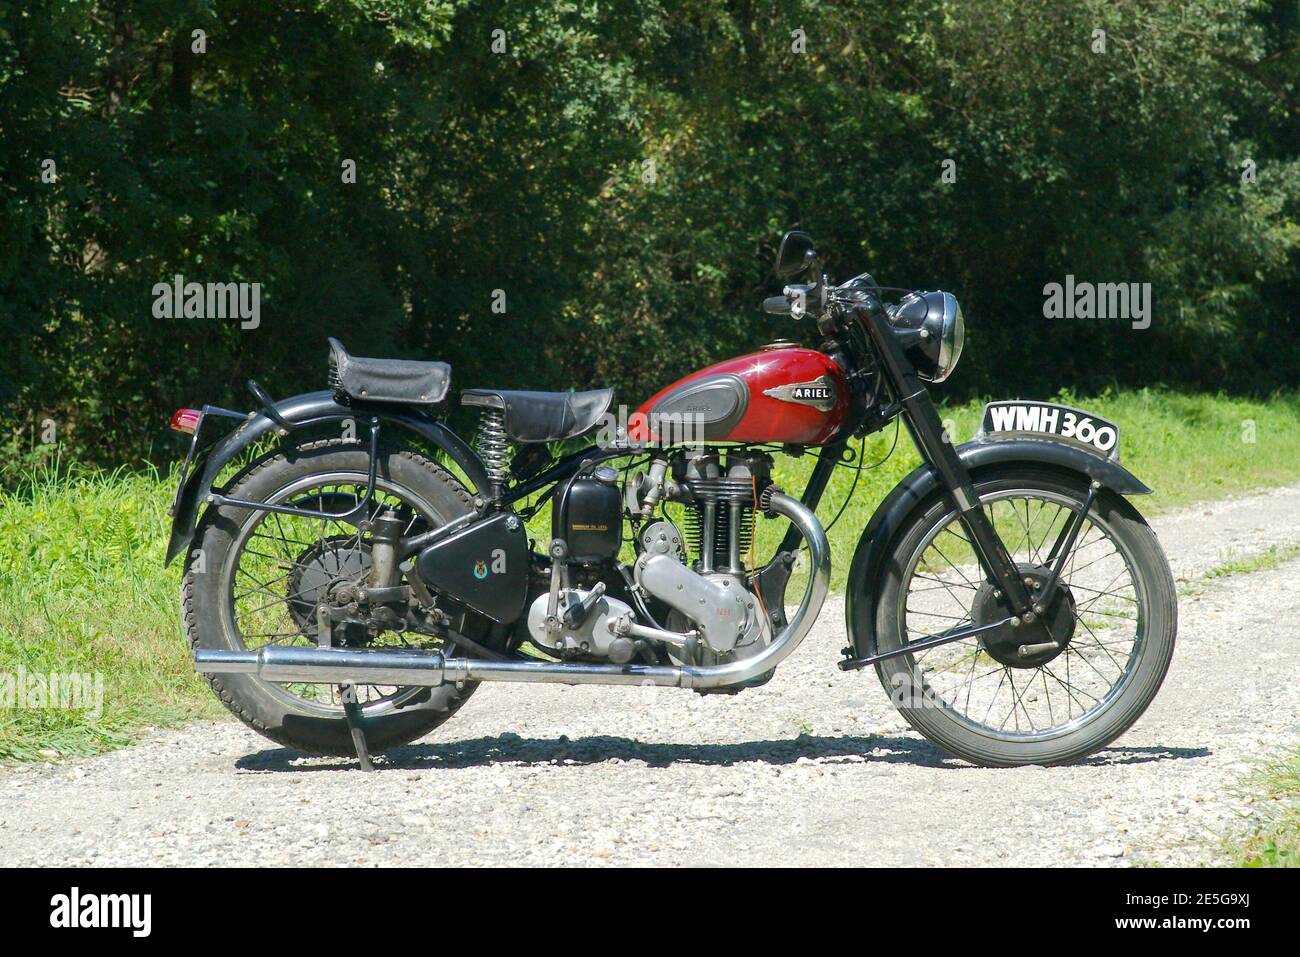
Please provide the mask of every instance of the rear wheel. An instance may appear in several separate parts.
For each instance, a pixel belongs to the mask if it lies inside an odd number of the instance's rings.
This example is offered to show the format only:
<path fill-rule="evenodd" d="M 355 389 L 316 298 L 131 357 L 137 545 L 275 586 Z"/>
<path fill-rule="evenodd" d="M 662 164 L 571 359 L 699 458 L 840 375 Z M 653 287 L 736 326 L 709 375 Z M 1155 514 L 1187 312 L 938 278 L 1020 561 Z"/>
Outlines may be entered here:
<path fill-rule="evenodd" d="M 194 649 L 254 650 L 269 644 L 315 647 L 321 644 L 315 608 L 321 603 L 348 599 L 342 591 L 363 578 L 369 567 L 369 543 L 359 518 L 353 523 L 226 506 L 210 508 L 196 536 L 197 560 L 192 551 L 182 586 L 185 628 Z M 334 685 L 273 683 L 246 674 L 219 674 L 206 679 L 224 704 L 251 727 L 280 744 L 314 754 L 352 754 L 353 748 L 338 688 Z M 369 450 L 335 440 L 276 452 L 252 464 L 227 493 L 241 499 L 343 513 L 364 498 L 368 474 Z M 410 449 L 382 451 L 369 515 L 385 507 L 406 518 L 408 535 L 439 526 L 472 510 L 470 495 L 449 473 Z M 444 722 L 463 705 L 478 685 L 464 682 L 431 688 L 357 686 L 356 693 L 369 748 L 376 753 L 418 739 Z M 385 630 L 372 636 L 361 626 L 335 628 L 335 642 L 368 647 L 392 646 L 444 650 L 442 640 L 404 630 Z M 468 637 L 490 645 L 490 626 L 484 619 L 452 607 L 452 627 Z"/>
<path fill-rule="evenodd" d="M 942 496 L 920 505 L 897 534 L 894 561 L 879 586 L 876 625 L 879 651 L 893 650 L 949 630 L 994 625 L 980 635 L 886 660 L 875 665 L 881 681 L 905 720 L 930 740 L 958 756 L 982 765 L 1054 764 L 1076 760 L 1112 742 L 1144 712 L 1160 686 L 1172 656 L 1176 627 L 1176 597 L 1170 571 L 1152 530 L 1126 499 L 1101 489 L 1065 563 L 1056 599 L 1033 624 L 997 625 L 1012 615 L 1002 594 L 986 579 L 952 505 Z M 980 499 L 1032 595 L 1047 582 L 1068 525 L 1081 508 L 1089 487 L 1082 477 L 1012 466 L 975 482 Z"/>

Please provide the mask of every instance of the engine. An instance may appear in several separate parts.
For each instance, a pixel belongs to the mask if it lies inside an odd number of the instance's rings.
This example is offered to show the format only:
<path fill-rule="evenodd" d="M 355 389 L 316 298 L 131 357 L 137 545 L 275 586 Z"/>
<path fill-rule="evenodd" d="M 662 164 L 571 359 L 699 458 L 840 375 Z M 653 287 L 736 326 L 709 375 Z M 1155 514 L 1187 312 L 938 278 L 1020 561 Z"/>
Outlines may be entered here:
<path fill-rule="evenodd" d="M 729 454 L 724 467 L 717 450 L 690 451 L 677 460 L 682 473 L 680 487 L 688 507 L 687 540 L 698 571 L 707 575 L 719 571 L 734 574 L 744 573 L 743 560 L 753 541 L 756 497 L 770 482 L 770 459 L 761 453 L 735 452 Z"/>
<path fill-rule="evenodd" d="M 771 484 L 771 460 L 766 454 L 744 449 L 703 449 L 671 452 L 652 460 L 647 473 L 631 476 L 619 491 L 617 470 L 603 466 L 578 475 L 559 492 L 554 508 L 548 586 L 532 600 L 527 618 L 528 633 L 535 645 L 561 657 L 617 662 L 670 660 L 679 664 L 710 664 L 756 654 L 770 641 L 772 628 L 760 595 L 751 586 L 753 564 L 751 552 L 760 497 Z M 631 524 L 634 559 L 630 565 L 618 562 L 625 520 Z M 679 504 L 685 533 L 665 514 L 656 515 L 663 503 Z"/>

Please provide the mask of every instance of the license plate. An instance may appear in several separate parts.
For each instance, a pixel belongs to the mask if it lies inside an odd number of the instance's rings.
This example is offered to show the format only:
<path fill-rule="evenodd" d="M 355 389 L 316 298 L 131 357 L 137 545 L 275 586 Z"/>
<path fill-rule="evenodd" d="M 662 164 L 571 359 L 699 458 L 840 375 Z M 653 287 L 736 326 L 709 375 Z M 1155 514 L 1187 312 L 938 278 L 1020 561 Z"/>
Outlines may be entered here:
<path fill-rule="evenodd" d="M 1042 435 L 1074 443 L 1110 458 L 1118 458 L 1119 446 L 1119 430 L 1117 425 L 1094 414 L 1054 403 L 1031 401 L 1000 401 L 988 403 L 985 407 L 982 420 L 981 435 L 999 434 Z"/>

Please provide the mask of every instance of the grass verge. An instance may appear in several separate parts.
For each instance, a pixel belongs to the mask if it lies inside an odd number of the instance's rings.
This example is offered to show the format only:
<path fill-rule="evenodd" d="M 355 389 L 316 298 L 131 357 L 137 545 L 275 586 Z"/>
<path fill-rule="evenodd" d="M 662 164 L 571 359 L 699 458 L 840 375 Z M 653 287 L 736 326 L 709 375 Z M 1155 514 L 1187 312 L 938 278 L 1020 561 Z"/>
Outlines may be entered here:
<path fill-rule="evenodd" d="M 1285 546 L 1273 545 L 1262 551 L 1242 556 L 1235 556 L 1209 570 L 1204 577 L 1209 580 L 1235 575 L 1270 570 L 1300 556 L 1300 545 L 1293 544 Z"/>
<path fill-rule="evenodd" d="M 88 753 L 129 742 L 132 732 L 149 725 L 167 725 L 199 714 L 216 714 L 220 706 L 194 673 L 179 628 L 177 569 L 163 569 L 161 559 L 167 519 L 168 482 L 151 473 L 94 474 L 46 469 L 31 475 L 10 492 L 0 492 L 0 691 L 6 698 L 0 711 L 0 758 L 27 760 Z M 64 689 L 86 691 L 85 697 L 62 699 L 52 680 Z"/>
<path fill-rule="evenodd" d="M 161 567 L 174 476 L 121 470 L 110 474 L 48 468 L 16 478 L 8 475 L 0 495 L 0 697 L 0 758 L 27 760 L 91 752 L 125 743 L 139 727 L 174 723 L 193 716 L 225 714 L 193 671 L 180 630 L 177 606 L 178 570 Z M 1138 505 L 1147 512 L 1266 486 L 1300 481 L 1300 397 L 1291 394 L 1262 402 L 1142 390 L 1082 399 L 1064 392 L 1056 398 L 1120 423 L 1124 463 L 1157 491 Z M 880 499 L 920 461 L 905 432 L 890 456 L 893 428 L 864 442 L 862 462 L 882 464 L 858 474 L 857 489 L 845 505 L 856 471 L 846 468 L 837 471 L 818 514 L 827 524 L 844 508 L 831 534 L 835 588 L 840 589 L 859 535 Z M 90 709 L 34 707 L 41 679 L 53 675 L 102 676 L 102 704 Z M 952 435 L 963 441 L 975 433 L 982 402 L 969 402 L 942 410 Z M 779 463 L 777 480 L 791 492 L 801 489 L 814 462 L 810 455 Z M 769 553 L 780 531 L 760 522 L 759 556 Z M 17 707 L 20 680 L 33 692 Z"/>
<path fill-rule="evenodd" d="M 1256 868 L 1300 867 L 1300 749 L 1288 759 L 1265 767 L 1257 777 L 1253 790 L 1257 801 L 1277 802 L 1277 809 L 1266 815 L 1268 821 L 1253 834 L 1229 846 L 1230 857 L 1237 865 Z"/>

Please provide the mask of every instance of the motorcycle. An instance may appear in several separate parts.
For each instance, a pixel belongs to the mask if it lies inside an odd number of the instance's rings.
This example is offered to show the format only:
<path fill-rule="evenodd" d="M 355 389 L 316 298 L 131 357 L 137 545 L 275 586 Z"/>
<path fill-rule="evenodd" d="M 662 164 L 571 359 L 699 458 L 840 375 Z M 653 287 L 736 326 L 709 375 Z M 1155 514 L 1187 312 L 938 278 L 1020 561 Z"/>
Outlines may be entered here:
<path fill-rule="evenodd" d="M 553 393 L 471 387 L 459 399 L 480 418 L 473 445 L 444 424 L 451 369 L 444 363 L 354 357 L 331 338 L 329 389 L 276 401 L 250 380 L 258 408 L 246 414 L 211 406 L 177 411 L 171 426 L 192 436 L 173 507 L 167 562 L 184 553 L 182 616 L 197 668 L 231 712 L 274 742 L 310 753 L 371 755 L 416 740 L 449 719 L 484 681 L 658 686 L 732 695 L 765 683 L 807 635 L 828 596 L 832 552 L 815 511 L 836 468 L 865 469 L 851 442 L 903 423 L 924 461 L 884 498 L 861 533 L 847 577 L 845 671 L 872 667 L 904 719 L 931 742 L 966 761 L 993 766 L 1069 763 L 1106 746 L 1138 719 L 1156 694 L 1172 658 L 1177 612 L 1173 577 L 1155 535 L 1127 498 L 1151 491 L 1119 462 L 1119 427 L 1093 414 L 1049 402 L 990 402 L 975 440 L 954 446 L 926 389 L 949 378 L 962 355 L 965 317 L 952 293 L 881 288 L 867 272 L 832 286 L 810 236 L 794 230 L 780 242 L 775 273 L 789 284 L 762 304 L 766 312 L 814 320 L 821 341 L 815 350 L 785 340 L 700 370 L 654 394 L 623 422 L 611 422 L 612 389 Z M 816 452 L 816 464 L 797 498 L 773 482 L 775 457 Z M 759 520 L 789 523 L 769 560 L 757 562 Z M 218 440 L 211 424 L 234 418 L 240 424 Z M 599 442 L 564 452 L 600 425 Z M 549 535 L 531 529 L 550 506 Z M 793 608 L 785 602 L 791 583 L 801 595 Z"/>

